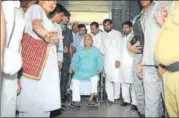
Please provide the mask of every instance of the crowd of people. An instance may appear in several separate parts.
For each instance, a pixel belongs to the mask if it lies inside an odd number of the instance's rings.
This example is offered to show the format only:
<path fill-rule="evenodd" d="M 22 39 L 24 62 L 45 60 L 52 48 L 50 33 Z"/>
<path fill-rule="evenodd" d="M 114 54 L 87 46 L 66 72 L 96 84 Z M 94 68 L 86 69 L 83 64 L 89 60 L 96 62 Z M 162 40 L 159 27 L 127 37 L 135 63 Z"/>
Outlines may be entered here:
<path fill-rule="evenodd" d="M 111 19 L 104 19 L 103 26 L 104 31 L 100 31 L 99 23 L 94 21 L 90 25 L 91 33 L 88 34 L 85 24 L 74 22 L 70 30 L 68 26 L 71 14 L 64 6 L 55 1 L 48 1 L 44 0 L 36 1 L 21 1 L 2 1 L 1 6 L 1 71 L 2 75 L 1 96 L 1 117 L 16 117 L 18 111 L 18 117 L 50 117 L 50 113 L 55 110 L 61 109 L 62 111 L 66 108 L 67 96 L 67 89 L 69 81 L 69 77 L 70 73 L 74 73 L 71 83 L 72 95 L 72 101 L 71 106 L 80 108 L 81 104 L 80 91 L 80 82 L 83 80 L 89 80 L 91 84 L 89 101 L 88 105 L 94 105 L 94 95 L 98 92 L 97 88 L 99 79 L 99 74 L 105 72 L 105 90 L 107 95 L 106 106 L 110 106 L 118 102 L 122 106 L 131 105 L 131 109 L 136 110 L 140 117 L 179 117 L 179 51 L 178 46 L 179 42 L 178 38 L 179 24 L 179 1 L 165 1 L 141 0 L 142 10 L 132 21 L 125 21 L 122 25 L 122 32 L 115 30 Z"/>

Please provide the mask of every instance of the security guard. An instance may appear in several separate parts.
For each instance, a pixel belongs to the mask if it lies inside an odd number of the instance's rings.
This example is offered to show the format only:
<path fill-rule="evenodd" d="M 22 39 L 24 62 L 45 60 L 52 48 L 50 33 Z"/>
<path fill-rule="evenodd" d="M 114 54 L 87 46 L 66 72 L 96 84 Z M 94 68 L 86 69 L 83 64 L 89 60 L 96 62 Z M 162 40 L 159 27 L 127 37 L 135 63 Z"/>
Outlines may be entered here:
<path fill-rule="evenodd" d="M 164 86 L 164 88 L 165 102 L 168 113 L 170 117 L 179 117 L 179 37 L 179 1 L 173 1 L 173 4 L 171 8 L 171 11 L 162 28 L 159 38 L 158 38 L 155 52 L 155 56 L 158 62 L 160 63 L 159 70 L 163 76 Z M 167 71 L 162 71 L 165 69 Z"/>

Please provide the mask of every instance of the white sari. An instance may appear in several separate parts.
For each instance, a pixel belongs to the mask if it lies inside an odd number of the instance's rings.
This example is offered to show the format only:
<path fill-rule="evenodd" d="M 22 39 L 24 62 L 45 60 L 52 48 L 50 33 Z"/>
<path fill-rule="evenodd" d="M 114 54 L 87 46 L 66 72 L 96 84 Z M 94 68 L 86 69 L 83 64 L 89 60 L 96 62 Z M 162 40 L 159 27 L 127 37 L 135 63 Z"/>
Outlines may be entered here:
<path fill-rule="evenodd" d="M 41 77 L 40 80 L 35 80 L 24 76 L 23 75 L 21 79 L 22 89 L 21 93 L 18 98 L 18 109 L 20 113 L 20 117 L 49 117 L 51 111 L 62 108 L 61 107 L 60 90 L 59 83 L 60 85 L 59 76 L 59 75 L 57 59 L 57 54 L 56 45 L 50 45 L 50 49 L 48 57 Z M 38 5 L 34 5 L 30 7 L 26 13 L 25 19 L 26 23 L 25 32 L 32 36 L 32 37 L 36 39 L 41 40 L 38 36 L 33 30 L 32 27 L 32 23 L 34 19 L 39 19 L 41 20 L 44 27 L 48 30 L 55 30 L 55 28 L 53 24 L 47 17 L 45 13 L 42 8 Z"/>
<path fill-rule="evenodd" d="M 2 4 L 3 10 L 5 14 L 6 22 L 6 27 L 7 27 L 6 31 L 7 35 L 6 40 L 6 46 L 10 39 L 10 41 L 9 48 L 14 50 L 14 51 L 18 52 L 21 46 L 21 44 L 22 36 L 24 28 L 24 23 L 23 12 L 19 7 L 18 5 L 14 5 L 19 2 L 17 1 L 3 1 Z M 16 103 L 18 84 L 17 77 L 17 73 L 13 75 L 8 75 L 3 73 L 2 76 L 3 80 L 2 84 L 1 103 L 1 117 L 15 117 L 16 109 Z M 14 66 L 16 65 L 11 65 Z M 10 38 L 11 36 L 11 40 Z"/>

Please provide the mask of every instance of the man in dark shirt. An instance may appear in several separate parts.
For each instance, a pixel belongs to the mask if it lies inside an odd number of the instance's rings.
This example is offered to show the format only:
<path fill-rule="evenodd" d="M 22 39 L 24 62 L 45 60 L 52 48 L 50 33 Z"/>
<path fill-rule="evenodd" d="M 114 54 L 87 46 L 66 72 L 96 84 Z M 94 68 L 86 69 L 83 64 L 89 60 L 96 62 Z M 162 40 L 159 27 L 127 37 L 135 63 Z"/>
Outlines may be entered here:
<path fill-rule="evenodd" d="M 67 25 L 69 22 L 71 14 L 67 11 L 64 14 L 64 18 L 62 22 L 61 21 L 62 34 L 64 38 L 63 41 L 64 52 L 63 57 L 63 66 L 61 72 L 61 95 L 62 103 L 62 107 L 65 107 L 65 103 L 67 98 L 67 91 L 69 76 L 69 69 L 71 61 L 72 55 L 72 49 L 71 45 L 73 41 L 73 37 L 72 32 L 67 26 Z"/>

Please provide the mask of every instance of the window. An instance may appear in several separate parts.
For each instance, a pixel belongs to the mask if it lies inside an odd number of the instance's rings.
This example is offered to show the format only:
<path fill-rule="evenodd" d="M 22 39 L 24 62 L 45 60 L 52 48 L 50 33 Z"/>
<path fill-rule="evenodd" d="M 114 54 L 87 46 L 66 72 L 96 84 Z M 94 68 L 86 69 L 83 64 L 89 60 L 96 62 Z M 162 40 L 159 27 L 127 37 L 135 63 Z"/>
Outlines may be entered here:
<path fill-rule="evenodd" d="M 71 18 L 70 22 L 71 24 L 75 21 L 79 22 L 80 23 L 84 23 L 86 26 L 89 34 L 90 30 L 90 26 L 91 22 L 95 21 L 99 23 L 100 25 L 100 29 L 103 30 L 102 24 L 103 20 L 110 17 L 109 13 L 104 13 L 90 12 L 71 12 Z"/>
<path fill-rule="evenodd" d="M 103 30 L 102 24 L 103 20 L 107 18 L 111 18 L 111 13 L 110 8 L 111 2 L 109 1 L 89 1 L 85 0 L 81 1 L 74 1 L 70 0 L 66 1 L 60 1 L 60 3 L 64 5 L 70 12 L 71 14 L 70 23 L 70 27 L 71 29 L 71 24 L 75 21 L 79 22 L 80 23 L 84 23 L 86 26 L 89 34 L 90 30 L 90 26 L 91 22 L 95 21 L 99 23 L 100 25 L 100 29 Z"/>

